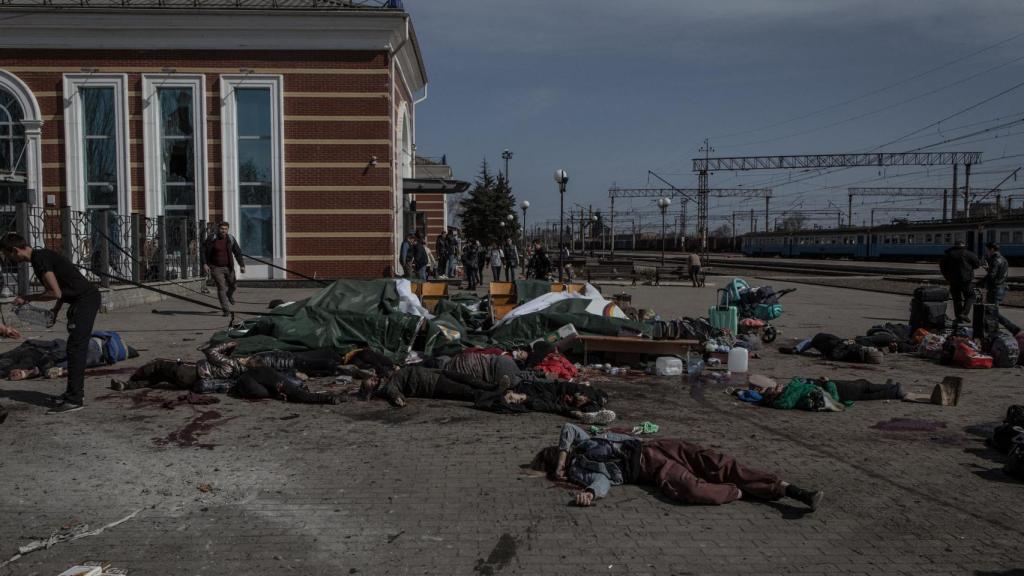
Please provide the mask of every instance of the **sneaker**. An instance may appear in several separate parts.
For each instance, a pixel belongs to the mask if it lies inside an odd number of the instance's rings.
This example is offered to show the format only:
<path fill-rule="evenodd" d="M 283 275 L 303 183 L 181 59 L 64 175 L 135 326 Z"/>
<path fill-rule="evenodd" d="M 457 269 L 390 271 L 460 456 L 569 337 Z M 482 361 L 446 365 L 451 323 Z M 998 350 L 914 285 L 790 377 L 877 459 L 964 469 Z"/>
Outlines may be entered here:
<path fill-rule="evenodd" d="M 606 409 L 602 409 L 595 412 L 580 413 L 579 419 L 586 424 L 606 425 L 615 420 L 616 415 L 613 411 Z"/>
<path fill-rule="evenodd" d="M 116 379 L 111 379 L 110 384 L 110 389 L 116 391 L 124 391 L 126 387 L 125 381 Z"/>
<path fill-rule="evenodd" d="M 48 415 L 57 415 L 77 411 L 84 408 L 83 404 L 78 404 L 65 400 L 62 403 L 49 409 L 46 413 Z"/>

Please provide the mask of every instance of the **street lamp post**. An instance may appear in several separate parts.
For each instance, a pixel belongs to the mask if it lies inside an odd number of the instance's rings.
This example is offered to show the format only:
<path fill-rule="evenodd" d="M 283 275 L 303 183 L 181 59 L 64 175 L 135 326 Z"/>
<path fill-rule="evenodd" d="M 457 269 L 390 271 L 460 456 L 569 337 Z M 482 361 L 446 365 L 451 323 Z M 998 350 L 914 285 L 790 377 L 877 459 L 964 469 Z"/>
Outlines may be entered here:
<path fill-rule="evenodd" d="M 595 228 L 597 224 L 598 220 L 598 215 L 591 215 L 590 238 L 590 253 L 593 257 L 596 246 L 595 235 Z"/>
<path fill-rule="evenodd" d="M 558 248 L 559 258 L 559 282 L 563 281 L 564 265 L 564 254 L 562 248 L 564 240 L 564 195 L 569 177 L 567 173 L 564 169 L 557 169 L 554 174 L 554 181 L 559 185 L 560 201 L 559 236 L 559 244 Z"/>
<path fill-rule="evenodd" d="M 508 240 L 511 240 L 512 236 L 514 232 L 514 227 L 513 223 L 514 219 L 514 215 L 510 213 L 506 217 L 508 224 L 508 231 L 509 235 Z"/>
<path fill-rule="evenodd" d="M 662 220 L 661 265 L 663 268 L 665 264 L 665 219 L 667 210 L 671 203 L 671 199 L 667 197 L 661 197 L 657 203 L 661 211 Z"/>
<path fill-rule="evenodd" d="M 513 156 L 513 152 L 505 148 L 501 156 L 505 162 L 505 174 L 506 182 L 510 187 L 509 162 Z"/>
<path fill-rule="evenodd" d="M 523 226 L 523 236 L 522 240 L 523 244 L 522 247 L 525 254 L 527 247 L 527 239 L 526 216 L 526 212 L 530 205 L 529 201 L 523 200 L 520 205 L 522 211 L 523 217 L 522 228 Z"/>

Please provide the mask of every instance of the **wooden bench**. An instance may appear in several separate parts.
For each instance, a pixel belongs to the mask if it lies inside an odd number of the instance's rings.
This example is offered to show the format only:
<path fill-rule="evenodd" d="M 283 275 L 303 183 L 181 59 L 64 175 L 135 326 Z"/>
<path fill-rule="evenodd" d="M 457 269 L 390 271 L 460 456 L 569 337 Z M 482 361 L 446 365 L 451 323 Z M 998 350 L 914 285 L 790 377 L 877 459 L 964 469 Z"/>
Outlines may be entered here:
<path fill-rule="evenodd" d="M 500 321 L 510 311 L 518 306 L 515 286 L 515 282 L 491 282 L 489 285 L 489 305 L 492 322 Z"/>
<path fill-rule="evenodd" d="M 447 297 L 449 293 L 449 284 L 444 281 L 429 281 L 425 282 L 414 282 L 411 284 L 413 293 L 417 295 L 420 299 L 422 306 L 432 313 L 434 312 L 440 300 Z"/>
<path fill-rule="evenodd" d="M 697 340 L 655 340 L 643 338 L 581 335 L 576 339 L 583 347 L 584 364 L 589 363 L 589 352 L 606 352 L 618 355 L 635 357 L 650 356 L 678 356 L 685 357 L 690 351 L 691 347 L 698 347 L 701 343 Z"/>

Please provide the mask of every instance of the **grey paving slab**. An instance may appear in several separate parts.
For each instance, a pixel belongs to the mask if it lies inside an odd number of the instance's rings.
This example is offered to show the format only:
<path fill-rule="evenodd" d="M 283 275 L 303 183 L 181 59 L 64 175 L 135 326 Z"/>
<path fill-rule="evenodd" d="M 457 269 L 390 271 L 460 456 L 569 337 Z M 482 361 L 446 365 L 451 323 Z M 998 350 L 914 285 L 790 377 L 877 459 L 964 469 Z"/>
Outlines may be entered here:
<path fill-rule="evenodd" d="M 0 429 L 0 558 L 7 558 L 21 544 L 73 522 L 103 525 L 141 508 L 137 518 L 100 535 L 31 554 L 1 570 L 0 574 L 56 574 L 77 561 L 104 558 L 139 574 L 781 574 L 1011 574 L 1024 568 L 1020 553 L 1024 519 L 1018 512 L 1024 484 L 1010 482 L 997 471 L 1002 465 L 970 430 L 999 420 L 1009 402 L 1024 403 L 1020 369 L 971 372 L 941 367 L 915 358 L 890 356 L 882 366 L 857 366 L 765 351 L 751 369 L 782 379 L 797 375 L 896 379 L 921 392 L 951 372 L 966 378 L 962 404 L 955 408 L 887 402 L 860 403 L 840 414 L 773 411 L 737 403 L 717 388 L 698 390 L 674 379 L 592 377 L 610 392 L 622 422 L 657 421 L 663 436 L 681 436 L 731 453 L 747 464 L 779 471 L 791 482 L 826 489 L 826 507 L 811 515 L 787 503 L 740 502 L 720 507 L 674 506 L 639 486 L 620 487 L 591 510 L 569 506 L 572 493 L 522 469 L 538 449 L 555 441 L 562 419 L 544 414 L 497 416 L 456 403 L 415 400 L 399 411 L 379 402 L 317 407 L 224 399 L 217 405 L 163 409 L 153 400 L 173 397 L 171 392 L 117 394 L 105 389 L 106 376 L 88 380 L 86 410 L 57 419 L 44 415 L 31 393 L 60 391 L 61 381 L 0 382 L 0 401 L 11 413 Z M 785 338 L 826 331 L 853 335 L 885 320 L 903 320 L 909 311 L 906 297 L 802 285 L 785 299 L 786 313 L 778 322 Z M 187 304 L 166 303 L 101 315 L 98 326 L 121 331 L 144 355 L 125 366 L 134 366 L 154 356 L 197 357 L 196 347 L 224 322 Z M 713 300 L 713 288 L 615 288 L 633 293 L 634 303 L 671 316 L 701 314 Z M 196 436 L 202 446 L 166 446 L 158 441 L 212 410 L 214 426 Z M 883 432 L 871 426 L 898 416 L 945 424 L 933 432 Z M 311 292 L 243 289 L 238 298 L 254 307 L 275 297 L 296 298 Z M 60 332 L 30 332 L 31 337 L 55 337 Z M 1015 321 L 1024 321 L 1024 311 L 1011 310 Z M 152 307 L 181 314 L 152 314 Z"/>

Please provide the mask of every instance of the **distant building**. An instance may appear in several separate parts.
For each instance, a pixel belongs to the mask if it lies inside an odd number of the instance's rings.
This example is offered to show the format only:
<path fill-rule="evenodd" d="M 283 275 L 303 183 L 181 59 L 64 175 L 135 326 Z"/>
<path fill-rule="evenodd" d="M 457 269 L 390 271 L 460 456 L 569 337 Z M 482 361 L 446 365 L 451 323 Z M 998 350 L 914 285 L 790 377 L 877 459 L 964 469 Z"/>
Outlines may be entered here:
<path fill-rule="evenodd" d="M 230 222 L 245 251 L 302 273 L 324 277 L 374 277 L 393 271 L 408 215 L 407 188 L 439 190 L 439 181 L 414 180 L 415 95 L 425 89 L 427 78 L 412 20 L 397 1 L 255 0 L 0 0 L 0 19 L 5 20 L 0 49 L 0 205 L 26 198 L 36 205 L 68 206 L 81 211 L 111 210 L 124 215 L 136 213 Z M 282 272 L 250 263 L 248 277 L 284 277 Z"/>

